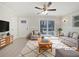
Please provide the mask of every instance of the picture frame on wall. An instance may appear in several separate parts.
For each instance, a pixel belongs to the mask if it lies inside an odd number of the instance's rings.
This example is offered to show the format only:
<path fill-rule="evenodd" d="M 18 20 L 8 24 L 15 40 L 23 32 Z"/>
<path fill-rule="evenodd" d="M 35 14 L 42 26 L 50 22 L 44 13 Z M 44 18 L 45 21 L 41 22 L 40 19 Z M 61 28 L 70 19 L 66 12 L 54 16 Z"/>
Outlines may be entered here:
<path fill-rule="evenodd" d="M 75 27 L 79 27 L 79 16 L 74 16 L 73 19 L 73 26 Z"/>
<path fill-rule="evenodd" d="M 26 20 L 21 20 L 21 23 L 26 23 Z"/>

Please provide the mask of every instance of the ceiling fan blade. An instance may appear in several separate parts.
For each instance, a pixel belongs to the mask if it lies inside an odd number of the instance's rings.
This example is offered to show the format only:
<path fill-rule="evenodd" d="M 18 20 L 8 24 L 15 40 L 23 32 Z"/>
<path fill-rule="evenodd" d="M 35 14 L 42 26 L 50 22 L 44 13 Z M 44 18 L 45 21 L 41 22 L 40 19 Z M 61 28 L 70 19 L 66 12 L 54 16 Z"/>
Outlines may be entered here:
<path fill-rule="evenodd" d="M 56 11 L 56 9 L 49 9 L 46 11 Z"/>
<path fill-rule="evenodd" d="M 49 2 L 47 6 L 49 7 L 52 3 L 53 2 Z"/>
<path fill-rule="evenodd" d="M 47 7 L 46 9 L 46 4 L 44 4 L 43 7 L 44 7 L 43 10 L 46 11 Z"/>
<path fill-rule="evenodd" d="M 34 7 L 37 9 L 43 10 L 41 9 L 43 8 L 38 7 Z"/>

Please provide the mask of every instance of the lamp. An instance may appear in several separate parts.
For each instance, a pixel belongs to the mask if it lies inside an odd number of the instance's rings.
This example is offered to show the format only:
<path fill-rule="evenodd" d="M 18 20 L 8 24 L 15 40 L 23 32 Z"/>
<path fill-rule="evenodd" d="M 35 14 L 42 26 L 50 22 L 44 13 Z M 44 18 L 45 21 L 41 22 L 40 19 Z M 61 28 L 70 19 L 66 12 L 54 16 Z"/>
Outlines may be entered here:
<path fill-rule="evenodd" d="M 67 22 L 68 21 L 68 17 L 65 17 L 63 20 L 63 22 Z"/>

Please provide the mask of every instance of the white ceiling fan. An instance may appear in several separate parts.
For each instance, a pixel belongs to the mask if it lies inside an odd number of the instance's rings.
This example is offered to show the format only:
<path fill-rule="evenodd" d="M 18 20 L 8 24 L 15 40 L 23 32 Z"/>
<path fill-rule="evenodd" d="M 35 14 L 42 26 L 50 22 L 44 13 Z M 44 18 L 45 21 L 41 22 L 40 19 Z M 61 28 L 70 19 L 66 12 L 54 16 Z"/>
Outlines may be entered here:
<path fill-rule="evenodd" d="M 48 4 L 44 4 L 43 7 L 44 8 L 36 7 L 34 8 L 41 10 L 43 12 L 39 13 L 37 14 L 42 14 L 47 15 L 48 13 L 48 11 L 56 11 L 56 9 L 49 9 L 49 8 L 52 4 L 52 2 L 48 2 Z"/>

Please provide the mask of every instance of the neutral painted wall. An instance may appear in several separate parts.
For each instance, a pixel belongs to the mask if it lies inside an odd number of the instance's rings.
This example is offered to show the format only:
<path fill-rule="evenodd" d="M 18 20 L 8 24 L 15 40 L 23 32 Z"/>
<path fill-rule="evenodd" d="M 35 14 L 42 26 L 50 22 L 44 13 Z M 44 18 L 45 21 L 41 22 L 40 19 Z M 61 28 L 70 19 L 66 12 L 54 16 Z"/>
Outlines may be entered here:
<path fill-rule="evenodd" d="M 56 29 L 60 27 L 61 27 L 61 17 L 51 16 L 45 16 L 41 15 L 43 16 L 37 15 L 32 15 L 18 16 L 16 15 L 14 10 L 11 9 L 4 5 L 0 4 L 0 20 L 3 20 L 11 22 L 10 23 L 10 34 L 14 36 L 14 39 L 21 37 L 25 37 L 31 32 L 33 31 L 31 30 L 39 30 L 40 28 L 40 20 L 51 20 L 55 21 L 55 31 L 54 31 L 56 35 L 56 31 L 58 31 Z M 26 20 L 27 22 L 25 24 L 21 23 L 22 20 Z"/>
<path fill-rule="evenodd" d="M 18 35 L 17 34 L 17 18 L 15 14 L 14 15 L 14 11 L 4 5 L 3 6 L 0 2 L 0 20 L 9 21 L 10 25 L 9 24 L 10 28 L 9 27 L 10 32 L 9 30 L 10 34 L 14 36 L 13 38 L 16 39 Z"/>
<path fill-rule="evenodd" d="M 66 35 L 68 32 L 79 32 L 79 27 L 74 27 L 73 24 L 73 17 L 77 15 L 79 15 L 79 11 L 75 11 L 77 12 L 74 12 L 64 16 L 62 19 L 62 25 L 63 31 Z M 65 22 L 63 22 L 64 19 L 68 20 Z"/>
<path fill-rule="evenodd" d="M 29 29 L 27 28 L 29 28 L 27 16 L 26 18 L 21 17 L 17 18 L 19 17 L 8 17 L 10 16 L 6 17 L 2 17 L 1 15 L 0 20 L 7 21 L 9 22 L 9 31 L 12 36 L 13 34 L 13 37 L 14 39 L 26 37 L 28 35 L 29 31 Z M 26 23 L 21 23 L 22 20 L 26 20 Z M 1 33 L 1 32 L 0 31 L 0 33 Z"/>
<path fill-rule="evenodd" d="M 29 26 L 29 32 L 31 32 L 33 30 L 39 30 L 40 32 L 40 20 L 53 20 L 55 23 L 55 29 L 54 34 L 56 35 L 57 30 L 60 26 L 61 28 L 61 17 L 51 16 L 45 16 L 41 15 L 43 16 L 37 15 L 39 16 L 30 16 L 28 17 L 29 23 L 28 22 Z"/>
<path fill-rule="evenodd" d="M 0 20 L 8 21 L 9 23 L 9 30 L 10 34 L 14 36 L 14 39 L 18 38 L 17 37 L 17 21 L 15 21 L 16 19 L 16 17 L 2 17 L 1 15 Z"/>
<path fill-rule="evenodd" d="M 54 33 L 56 34 L 57 29 L 60 27 L 61 27 L 61 17 L 49 16 L 33 16 L 19 17 L 6 17 L 8 16 L 4 17 L 1 16 L 0 19 L 3 20 L 11 22 L 10 23 L 10 32 L 12 36 L 13 34 L 14 38 L 14 39 L 22 37 L 26 37 L 31 31 L 32 33 L 32 30 L 39 30 L 40 28 L 40 20 L 51 20 L 55 21 L 55 29 Z M 26 20 L 26 23 L 21 23 L 22 20 Z"/>
<path fill-rule="evenodd" d="M 18 38 L 24 37 L 28 37 L 27 36 L 29 32 L 29 30 L 28 27 L 29 29 L 28 21 L 27 17 L 18 17 L 17 24 L 18 27 L 17 28 L 18 32 L 17 30 Z M 21 21 L 26 21 L 26 23 L 22 23 Z"/>
<path fill-rule="evenodd" d="M 20 17 L 19 19 L 15 13 L 17 13 L 13 10 L 9 8 L 5 5 L 2 5 L 0 2 L 0 20 L 9 21 L 10 24 L 9 27 L 10 25 L 9 30 L 11 31 L 9 31 L 12 36 L 13 34 L 13 38 L 16 39 L 20 37 L 25 37 L 26 35 L 26 33 L 28 32 L 27 29 L 27 25 L 28 21 L 26 24 L 21 24 L 21 20 L 27 20 L 27 16 L 25 19 Z M 0 33 L 1 33 L 1 32 L 0 31 Z M 27 31 L 27 32 L 26 32 L 26 31 Z"/>

